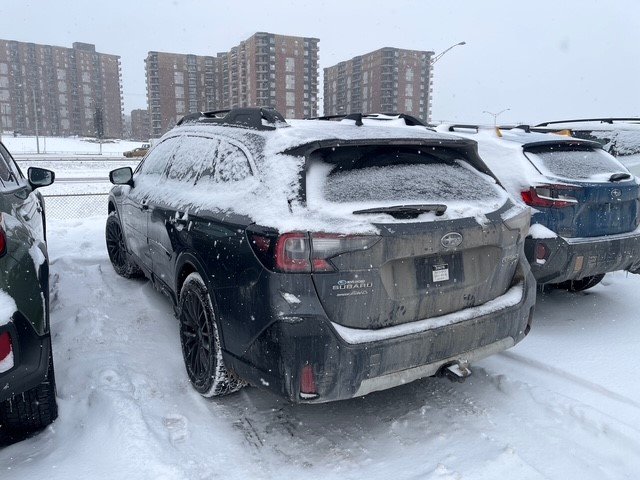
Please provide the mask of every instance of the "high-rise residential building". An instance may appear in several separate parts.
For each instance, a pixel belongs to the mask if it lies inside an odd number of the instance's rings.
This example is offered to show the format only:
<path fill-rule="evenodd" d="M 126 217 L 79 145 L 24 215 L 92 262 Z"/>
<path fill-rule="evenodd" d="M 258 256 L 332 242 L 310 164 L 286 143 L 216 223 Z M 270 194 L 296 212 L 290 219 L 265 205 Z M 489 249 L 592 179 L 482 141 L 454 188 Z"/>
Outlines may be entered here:
<path fill-rule="evenodd" d="M 300 118 L 317 115 L 318 101 L 318 39 L 258 32 L 227 52 L 218 53 L 216 57 L 157 52 L 150 52 L 145 60 L 147 80 L 147 94 L 152 136 L 157 137 L 167 131 L 186 113 L 253 106 L 272 106 L 289 118 Z"/>
<path fill-rule="evenodd" d="M 432 57 L 435 52 L 399 49 L 386 47 L 354 58 L 324 69 L 324 115 L 333 115 L 353 113 L 393 113 L 400 112 L 409 114 L 428 121 L 431 115 L 432 93 Z"/>
<path fill-rule="evenodd" d="M 145 62 L 148 109 L 152 136 L 157 137 L 170 129 L 183 116 L 188 113 L 215 109 L 217 104 L 215 73 L 215 57 L 159 52 L 149 52 Z"/>
<path fill-rule="evenodd" d="M 123 130 L 123 116 L 120 57 L 96 52 L 95 45 L 76 42 L 69 48 L 5 40 L 0 40 L 0 119 L 3 131 L 16 131 L 23 134 L 97 136 L 100 129 L 104 137 L 121 138 Z"/>
<path fill-rule="evenodd" d="M 315 38 L 288 36 L 262 32 L 258 32 L 227 52 L 218 54 L 221 103 L 221 108 L 231 108 L 251 106 L 273 106 L 287 118 L 302 118 L 317 115 L 318 103 L 318 47 L 319 39 Z"/>
<path fill-rule="evenodd" d="M 131 111 L 131 138 L 134 140 L 148 141 L 151 136 L 150 129 L 150 120 L 148 110 L 136 109 Z"/>

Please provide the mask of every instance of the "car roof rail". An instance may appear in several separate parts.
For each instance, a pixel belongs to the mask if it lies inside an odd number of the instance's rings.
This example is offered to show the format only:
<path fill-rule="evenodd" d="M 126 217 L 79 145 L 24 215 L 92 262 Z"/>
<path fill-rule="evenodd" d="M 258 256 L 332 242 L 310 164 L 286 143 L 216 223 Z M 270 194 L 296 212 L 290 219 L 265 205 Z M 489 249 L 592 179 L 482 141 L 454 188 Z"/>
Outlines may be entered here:
<path fill-rule="evenodd" d="M 640 117 L 609 117 L 607 118 L 593 118 L 579 119 L 565 120 L 544 122 L 534 126 L 539 127 L 543 127 L 558 124 L 568 123 L 597 122 L 612 124 L 615 122 L 620 122 L 629 121 L 640 122 Z"/>
<path fill-rule="evenodd" d="M 287 124 L 285 118 L 275 109 L 271 107 L 248 107 L 244 108 L 237 108 L 194 113 L 186 115 L 178 121 L 177 125 L 182 125 L 195 123 L 202 124 L 215 124 L 248 128 L 258 130 L 274 130 L 283 124 Z"/>
<path fill-rule="evenodd" d="M 428 127 L 428 125 L 416 117 L 403 113 L 362 113 L 359 112 L 355 113 L 331 115 L 307 118 L 310 120 L 341 120 L 345 119 L 350 120 L 355 120 L 357 126 L 363 126 L 362 119 L 374 119 L 384 121 L 392 120 L 396 118 L 404 119 L 407 126 L 421 126 Z"/>

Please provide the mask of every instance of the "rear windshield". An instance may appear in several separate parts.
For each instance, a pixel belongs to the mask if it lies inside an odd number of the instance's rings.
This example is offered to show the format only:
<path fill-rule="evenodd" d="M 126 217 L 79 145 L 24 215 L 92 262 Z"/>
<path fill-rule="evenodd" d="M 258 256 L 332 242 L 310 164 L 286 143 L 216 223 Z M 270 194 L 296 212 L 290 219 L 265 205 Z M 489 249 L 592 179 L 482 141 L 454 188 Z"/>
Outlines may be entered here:
<path fill-rule="evenodd" d="M 312 183 L 308 189 L 321 195 L 323 200 L 334 203 L 356 203 L 380 205 L 396 204 L 437 203 L 495 201 L 502 198 L 502 193 L 493 180 L 479 172 L 466 162 L 460 158 L 460 154 L 442 149 L 431 153 L 416 151 L 390 151 L 368 152 L 358 158 L 341 158 L 345 155 L 325 158 L 309 170 L 308 181 Z"/>
<path fill-rule="evenodd" d="M 589 148 L 577 148 L 573 147 L 565 148 L 555 146 L 551 148 L 547 146 L 529 150 L 524 153 L 541 173 L 567 179 L 605 181 L 614 173 L 627 172 L 626 168 L 621 165 L 614 157 L 602 150 Z"/>

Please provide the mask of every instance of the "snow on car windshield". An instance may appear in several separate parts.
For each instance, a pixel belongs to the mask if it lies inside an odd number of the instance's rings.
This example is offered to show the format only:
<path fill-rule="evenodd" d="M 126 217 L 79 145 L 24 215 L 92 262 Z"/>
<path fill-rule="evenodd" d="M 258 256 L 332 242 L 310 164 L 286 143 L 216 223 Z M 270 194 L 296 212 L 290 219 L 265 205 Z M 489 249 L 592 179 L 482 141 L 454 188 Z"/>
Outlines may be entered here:
<path fill-rule="evenodd" d="M 482 174 L 462 160 L 446 162 L 434 160 L 426 160 L 424 156 L 412 154 L 406 154 L 395 158 L 401 162 L 391 163 L 388 159 L 368 158 L 360 165 L 337 165 L 321 161 L 313 162 L 308 170 L 307 179 L 307 202 L 311 208 L 324 208 L 335 212 L 346 213 L 368 208 L 400 205 L 443 204 L 447 206 L 447 212 L 438 219 L 448 219 L 487 213 L 500 207 L 506 199 L 506 193 L 496 185 L 493 179 Z"/>
<path fill-rule="evenodd" d="M 559 149 L 551 150 L 546 146 L 544 151 L 539 149 L 524 152 L 536 167 L 544 174 L 567 179 L 598 181 L 607 181 L 612 173 L 628 172 L 626 168 L 613 157 L 602 150 L 584 149 Z"/>

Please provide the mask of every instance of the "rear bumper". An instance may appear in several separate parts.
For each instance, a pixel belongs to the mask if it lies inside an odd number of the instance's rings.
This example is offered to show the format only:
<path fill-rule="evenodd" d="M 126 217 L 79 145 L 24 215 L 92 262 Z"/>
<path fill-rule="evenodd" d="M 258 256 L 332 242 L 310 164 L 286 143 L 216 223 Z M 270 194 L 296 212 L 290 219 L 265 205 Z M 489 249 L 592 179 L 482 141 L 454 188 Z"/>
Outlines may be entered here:
<path fill-rule="evenodd" d="M 525 252 L 533 273 L 538 283 L 557 283 L 620 270 L 626 270 L 636 273 L 640 273 L 640 231 L 636 230 L 628 233 L 601 237 L 581 238 L 565 238 L 561 237 L 537 239 L 527 238 L 525 244 Z M 549 251 L 548 257 L 543 260 L 535 259 L 536 246 L 540 243 L 544 244 Z"/>
<path fill-rule="evenodd" d="M 16 312 L 13 316 L 13 320 L 7 324 L 0 326 L 0 334 L 8 331 L 11 337 L 13 349 L 13 367 L 0 374 L 0 402 L 31 389 L 43 382 L 47 375 L 51 350 L 51 340 L 49 334 L 40 336 L 34 330 L 32 326 L 22 314 Z"/>
<path fill-rule="evenodd" d="M 254 344 L 246 356 L 241 359 L 225 353 L 225 363 L 242 378 L 257 386 L 264 386 L 285 396 L 295 403 L 319 403 L 351 398 L 396 386 L 435 374 L 442 366 L 452 362 L 476 360 L 511 347 L 523 339 L 529 331 L 535 299 L 535 282 L 527 268 L 527 277 L 502 296 L 484 305 L 448 315 L 417 322 L 403 331 L 398 327 L 376 330 L 351 329 L 335 325 L 322 316 L 306 316 L 282 318 L 272 324 Z M 312 366 L 317 395 L 300 394 L 303 366 Z"/>

